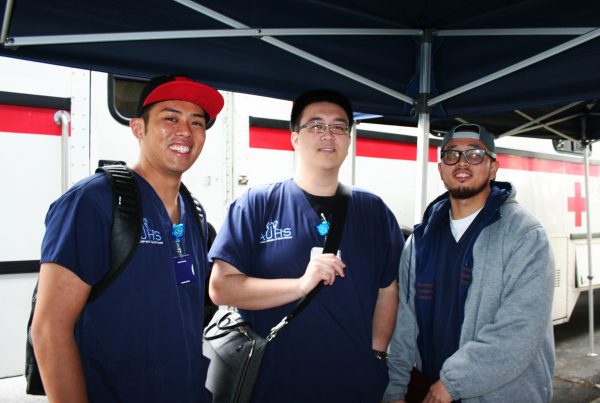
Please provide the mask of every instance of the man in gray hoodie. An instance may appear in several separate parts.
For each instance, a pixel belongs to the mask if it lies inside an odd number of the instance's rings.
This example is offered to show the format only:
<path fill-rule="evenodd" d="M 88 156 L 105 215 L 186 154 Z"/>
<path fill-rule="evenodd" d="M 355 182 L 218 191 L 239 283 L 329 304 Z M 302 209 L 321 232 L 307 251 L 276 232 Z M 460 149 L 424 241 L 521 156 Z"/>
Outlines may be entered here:
<path fill-rule="evenodd" d="M 514 189 L 510 183 L 494 181 L 498 167 L 493 135 L 479 125 L 465 124 L 453 128 L 443 139 L 439 172 L 448 191 L 431 203 L 403 249 L 399 274 L 400 296 L 395 332 L 389 349 L 389 369 L 390 381 L 384 397 L 385 402 L 412 401 L 412 390 L 407 398 L 407 390 L 423 373 L 430 383 L 418 401 L 431 402 L 550 402 L 552 397 L 552 376 L 555 358 L 551 312 L 554 283 L 554 264 L 548 238 L 540 223 L 516 202 Z"/>

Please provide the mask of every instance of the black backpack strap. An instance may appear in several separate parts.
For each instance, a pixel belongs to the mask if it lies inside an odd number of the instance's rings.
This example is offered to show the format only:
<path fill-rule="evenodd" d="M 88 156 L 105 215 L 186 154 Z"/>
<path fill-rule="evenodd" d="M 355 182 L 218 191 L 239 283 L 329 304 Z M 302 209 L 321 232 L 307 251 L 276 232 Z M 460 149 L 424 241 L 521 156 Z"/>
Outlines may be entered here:
<path fill-rule="evenodd" d="M 196 210 L 196 214 L 194 216 L 198 226 L 199 226 L 203 242 L 207 246 L 206 250 L 210 249 L 211 244 L 212 240 L 210 236 L 207 237 L 207 232 L 205 216 L 204 210 L 202 206 L 198 200 L 192 196 L 192 195 L 185 185 L 181 182 L 180 190 L 182 194 L 187 201 L 194 206 Z"/>
<path fill-rule="evenodd" d="M 121 273 L 134 254 L 141 234 L 142 218 L 142 205 L 139 187 L 130 168 L 125 165 L 107 165 L 97 168 L 95 173 L 104 172 L 108 177 L 112 187 L 113 205 L 112 212 L 113 216 L 112 221 L 109 250 L 110 258 L 110 270 L 92 289 L 87 302 L 97 299 Z"/>
<path fill-rule="evenodd" d="M 103 172 L 108 176 L 111 184 L 113 200 L 112 207 L 112 222 L 109 248 L 110 260 L 110 268 L 106 275 L 93 287 L 88 298 L 88 303 L 99 297 L 120 274 L 126 266 L 136 250 L 141 231 L 142 221 L 142 209 L 141 196 L 138 185 L 132 172 L 127 166 L 123 165 L 106 165 L 97 169 L 96 173 Z M 31 326 L 37 300 L 37 283 L 33 293 L 31 310 L 27 328 L 26 359 L 25 372 L 27 384 L 26 393 L 32 395 L 45 395 L 45 392 L 36 359 L 31 338 Z"/>
<path fill-rule="evenodd" d="M 197 199 L 193 197 L 185 185 L 181 182 L 180 190 L 185 199 L 195 207 L 197 214 L 194 214 L 196 221 L 201 233 L 202 241 L 206 248 L 206 254 L 209 250 L 216 235 L 214 228 L 206 221 L 203 207 Z M 210 298 L 208 291 L 209 277 L 206 277 L 205 281 L 204 304 L 204 327 L 208 326 L 210 320 L 218 309 L 218 307 Z M 213 265 L 209 262 L 209 268 Z"/>
<path fill-rule="evenodd" d="M 27 336 L 25 358 L 26 393 L 30 395 L 46 395 L 45 391 L 39 370 L 33 347 L 31 335 L 31 326 L 37 300 L 37 292 L 38 284 L 37 282 L 32 297 L 31 309 L 27 327 Z"/>

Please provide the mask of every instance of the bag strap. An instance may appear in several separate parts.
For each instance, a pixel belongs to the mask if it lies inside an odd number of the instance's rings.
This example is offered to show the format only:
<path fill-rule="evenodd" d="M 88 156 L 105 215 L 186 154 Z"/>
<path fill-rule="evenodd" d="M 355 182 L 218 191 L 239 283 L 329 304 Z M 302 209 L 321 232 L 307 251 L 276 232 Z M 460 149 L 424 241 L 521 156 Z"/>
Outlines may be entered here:
<path fill-rule="evenodd" d="M 322 253 L 330 253 L 337 254 L 341 240 L 342 233 L 345 223 L 346 215 L 351 195 L 351 189 L 339 182 L 336 192 L 336 198 L 334 206 L 332 220 Z M 276 336 L 278 332 L 303 310 L 320 290 L 324 284 L 321 280 L 306 296 L 299 301 L 289 314 L 282 319 L 276 326 L 272 328 L 270 333 L 267 337 L 267 341 L 271 341 Z"/>
<path fill-rule="evenodd" d="M 234 312 L 230 311 L 226 313 L 216 322 L 209 324 L 204 331 L 204 340 L 215 340 L 223 337 L 227 335 L 231 331 L 235 329 L 239 329 L 244 328 L 250 324 L 245 321 L 238 316 L 233 317 Z M 211 330 L 215 328 L 224 332 L 216 333 L 211 336 L 209 335 Z"/>
<path fill-rule="evenodd" d="M 130 168 L 125 165 L 106 165 L 96 169 L 96 173 L 102 172 L 107 175 L 111 183 L 113 204 L 112 213 L 112 221 L 109 250 L 110 258 L 110 271 L 92 288 L 87 302 L 92 302 L 102 294 L 120 275 L 135 252 L 141 234 L 142 212 L 142 205 L 139 187 Z"/>
<path fill-rule="evenodd" d="M 209 250 L 212 242 L 211 241 L 210 236 L 207 235 L 206 227 L 205 214 L 202 206 L 199 201 L 195 198 L 183 183 L 180 184 L 180 190 L 184 197 L 190 203 L 194 206 L 196 210 L 196 214 L 194 214 L 195 219 L 200 229 L 202 240 L 206 240 L 207 250 Z"/>

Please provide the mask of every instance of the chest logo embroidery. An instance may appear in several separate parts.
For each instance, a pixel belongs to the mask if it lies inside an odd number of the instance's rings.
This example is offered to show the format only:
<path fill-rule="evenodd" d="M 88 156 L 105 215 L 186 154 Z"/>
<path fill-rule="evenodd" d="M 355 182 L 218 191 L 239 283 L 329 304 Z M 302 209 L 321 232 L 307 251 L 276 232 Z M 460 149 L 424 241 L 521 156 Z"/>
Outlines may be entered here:
<path fill-rule="evenodd" d="M 292 229 L 288 227 L 286 228 L 278 228 L 279 224 L 277 220 L 272 220 L 274 221 L 269 221 L 266 225 L 266 231 L 260 234 L 260 244 L 293 238 L 292 233 Z"/>
<path fill-rule="evenodd" d="M 142 232 L 140 238 L 140 244 L 156 244 L 163 245 L 163 238 L 158 230 L 151 229 L 147 218 L 143 218 Z"/>

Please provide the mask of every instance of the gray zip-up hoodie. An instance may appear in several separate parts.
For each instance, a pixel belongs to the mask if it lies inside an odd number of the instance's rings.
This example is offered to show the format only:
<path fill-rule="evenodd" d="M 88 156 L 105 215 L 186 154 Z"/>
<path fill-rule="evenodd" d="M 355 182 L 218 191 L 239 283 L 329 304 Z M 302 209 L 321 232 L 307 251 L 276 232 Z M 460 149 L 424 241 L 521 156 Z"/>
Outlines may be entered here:
<path fill-rule="evenodd" d="M 479 402 L 550 402 L 552 397 L 552 378 L 555 360 L 551 313 L 554 285 L 554 263 L 547 235 L 537 220 L 516 202 L 514 189 L 507 183 L 501 185 L 510 189 L 511 195 L 500 208 L 501 218 L 482 230 L 473 248 L 474 259 L 472 281 L 465 305 L 465 310 L 458 350 L 444 362 L 439 378 L 454 400 L 461 399 L 464 403 Z M 400 294 L 396 326 L 389 350 L 389 369 L 390 381 L 384 396 L 385 402 L 404 399 L 412 365 L 421 366 L 417 343 L 418 330 L 415 313 L 415 253 L 412 235 L 404 246 L 399 273 Z"/>

